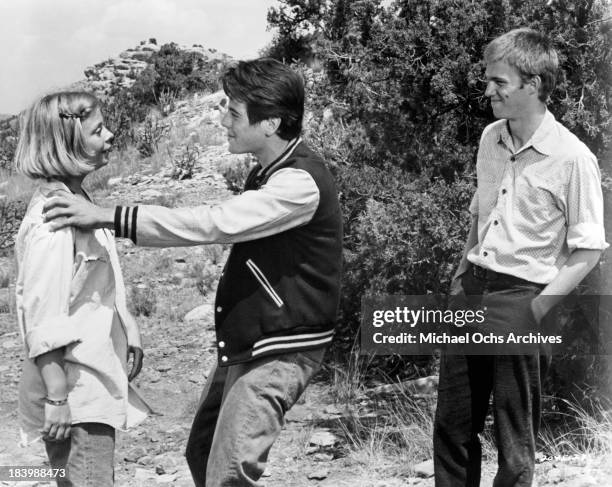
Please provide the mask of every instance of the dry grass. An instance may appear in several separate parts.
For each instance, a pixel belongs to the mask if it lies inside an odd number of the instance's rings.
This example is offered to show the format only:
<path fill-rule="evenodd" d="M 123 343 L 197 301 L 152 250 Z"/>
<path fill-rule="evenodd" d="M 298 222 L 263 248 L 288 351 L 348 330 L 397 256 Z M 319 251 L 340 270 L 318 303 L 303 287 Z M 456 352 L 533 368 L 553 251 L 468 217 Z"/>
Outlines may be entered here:
<path fill-rule="evenodd" d="M 606 457 L 612 461 L 612 404 L 603 405 L 599 403 L 588 404 L 588 410 L 574 402 L 563 400 L 564 412 L 556 413 L 554 426 L 545 425 L 540 436 L 543 444 L 544 453 L 553 457 L 584 455 L 591 458 L 600 457 Z"/>
<path fill-rule="evenodd" d="M 354 460 L 370 470 L 386 464 L 385 470 L 394 469 L 396 475 L 405 475 L 411 473 L 412 466 L 432 457 L 433 418 L 435 401 L 435 397 L 415 398 L 406 390 L 401 390 L 395 397 L 389 400 L 375 401 L 368 405 L 346 408 L 349 413 L 340 420 L 340 429 L 348 444 L 348 454 Z M 361 401 L 362 405 L 368 401 Z"/>
<path fill-rule="evenodd" d="M 331 365 L 331 393 L 336 403 L 343 405 L 349 405 L 357 403 L 365 397 L 365 389 L 364 382 L 368 367 L 371 361 L 372 357 L 368 356 L 361 356 L 357 347 L 354 345 L 350 354 L 348 363 Z"/>
<path fill-rule="evenodd" d="M 342 405 L 343 414 L 338 424 L 339 432 L 344 438 L 348 456 L 370 473 L 384 469 L 386 476 L 391 472 L 401 476 L 410 474 L 412 466 L 432 457 L 433 420 L 435 400 L 434 396 L 415 397 L 400 381 L 394 396 L 383 399 L 370 396 L 365 385 L 365 377 L 373 357 L 359 355 L 358 350 L 354 347 L 348 363 L 342 366 L 333 366 L 331 378 L 331 393 L 337 404 Z"/>

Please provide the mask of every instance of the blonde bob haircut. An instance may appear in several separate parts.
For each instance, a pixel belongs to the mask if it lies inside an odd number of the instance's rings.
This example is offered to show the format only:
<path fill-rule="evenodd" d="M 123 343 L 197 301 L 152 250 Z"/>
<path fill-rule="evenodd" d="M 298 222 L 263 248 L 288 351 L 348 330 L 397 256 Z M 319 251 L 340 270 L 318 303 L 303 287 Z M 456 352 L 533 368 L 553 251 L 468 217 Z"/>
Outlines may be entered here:
<path fill-rule="evenodd" d="M 92 156 L 86 150 L 81 122 L 89 117 L 99 105 L 97 98 L 89 92 L 60 92 L 47 95 L 38 100 L 22 115 L 20 136 L 15 156 L 15 166 L 18 172 L 32 178 L 62 178 L 83 176 L 94 170 L 93 166 L 87 163 Z"/>

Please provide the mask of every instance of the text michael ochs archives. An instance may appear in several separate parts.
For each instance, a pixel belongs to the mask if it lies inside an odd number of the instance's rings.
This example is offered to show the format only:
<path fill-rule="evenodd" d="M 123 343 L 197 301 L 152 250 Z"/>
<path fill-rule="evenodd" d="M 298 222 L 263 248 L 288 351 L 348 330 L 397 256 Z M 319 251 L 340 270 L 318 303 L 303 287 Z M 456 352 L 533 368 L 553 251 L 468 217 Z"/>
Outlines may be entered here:
<path fill-rule="evenodd" d="M 492 355 L 502 354 L 531 353 L 537 351 L 539 346 L 560 347 L 563 343 L 563 336 L 558 333 L 550 333 L 534 320 L 527 302 L 525 308 L 516 311 L 525 315 L 518 318 L 522 326 L 509 329 L 501 319 L 504 303 L 496 301 L 484 303 L 482 297 L 471 297 L 459 307 L 445 296 L 431 295 L 422 296 L 379 296 L 364 298 L 362 304 L 361 347 L 362 353 L 414 355 L 430 354 L 437 349 L 444 349 L 447 353 Z"/>

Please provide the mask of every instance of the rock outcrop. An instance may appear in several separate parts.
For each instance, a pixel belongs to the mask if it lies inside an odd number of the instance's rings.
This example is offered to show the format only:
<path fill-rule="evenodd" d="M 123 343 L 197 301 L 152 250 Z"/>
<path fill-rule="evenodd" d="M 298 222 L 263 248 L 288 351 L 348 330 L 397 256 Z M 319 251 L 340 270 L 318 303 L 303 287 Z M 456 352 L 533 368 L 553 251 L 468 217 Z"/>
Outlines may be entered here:
<path fill-rule="evenodd" d="M 142 42 L 137 46 L 126 50 L 116 56 L 86 68 L 84 72 L 86 78 L 70 85 L 71 89 L 85 90 L 94 92 L 100 99 L 105 99 L 112 95 L 117 88 L 128 88 L 132 86 L 138 76 L 147 66 L 151 56 L 161 49 L 154 38 Z M 220 62 L 227 61 L 231 57 L 214 49 L 208 49 L 195 43 L 192 47 L 178 46 L 182 51 L 198 53 L 207 61 L 212 62 L 216 61 Z"/>

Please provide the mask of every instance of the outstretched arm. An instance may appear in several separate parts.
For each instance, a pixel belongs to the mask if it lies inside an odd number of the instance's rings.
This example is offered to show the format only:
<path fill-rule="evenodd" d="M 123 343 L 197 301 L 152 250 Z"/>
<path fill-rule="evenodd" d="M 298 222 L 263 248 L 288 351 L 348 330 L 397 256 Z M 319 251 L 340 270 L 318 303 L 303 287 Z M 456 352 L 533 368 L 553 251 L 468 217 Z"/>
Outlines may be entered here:
<path fill-rule="evenodd" d="M 128 237 L 139 245 L 162 247 L 196 245 L 214 243 L 232 243 L 252 240 L 276 234 L 304 224 L 311 220 L 318 207 L 320 196 L 318 187 L 310 174 L 302 169 L 284 168 L 273 174 L 265 185 L 258 190 L 250 190 L 214 206 L 205 205 L 191 208 L 166 208 L 159 206 L 118 207 L 114 209 L 107 209 L 69 198 L 54 198 L 45 207 L 47 221 L 52 220 L 54 229 L 72 225 L 84 228 L 115 228 L 115 237 Z"/>

